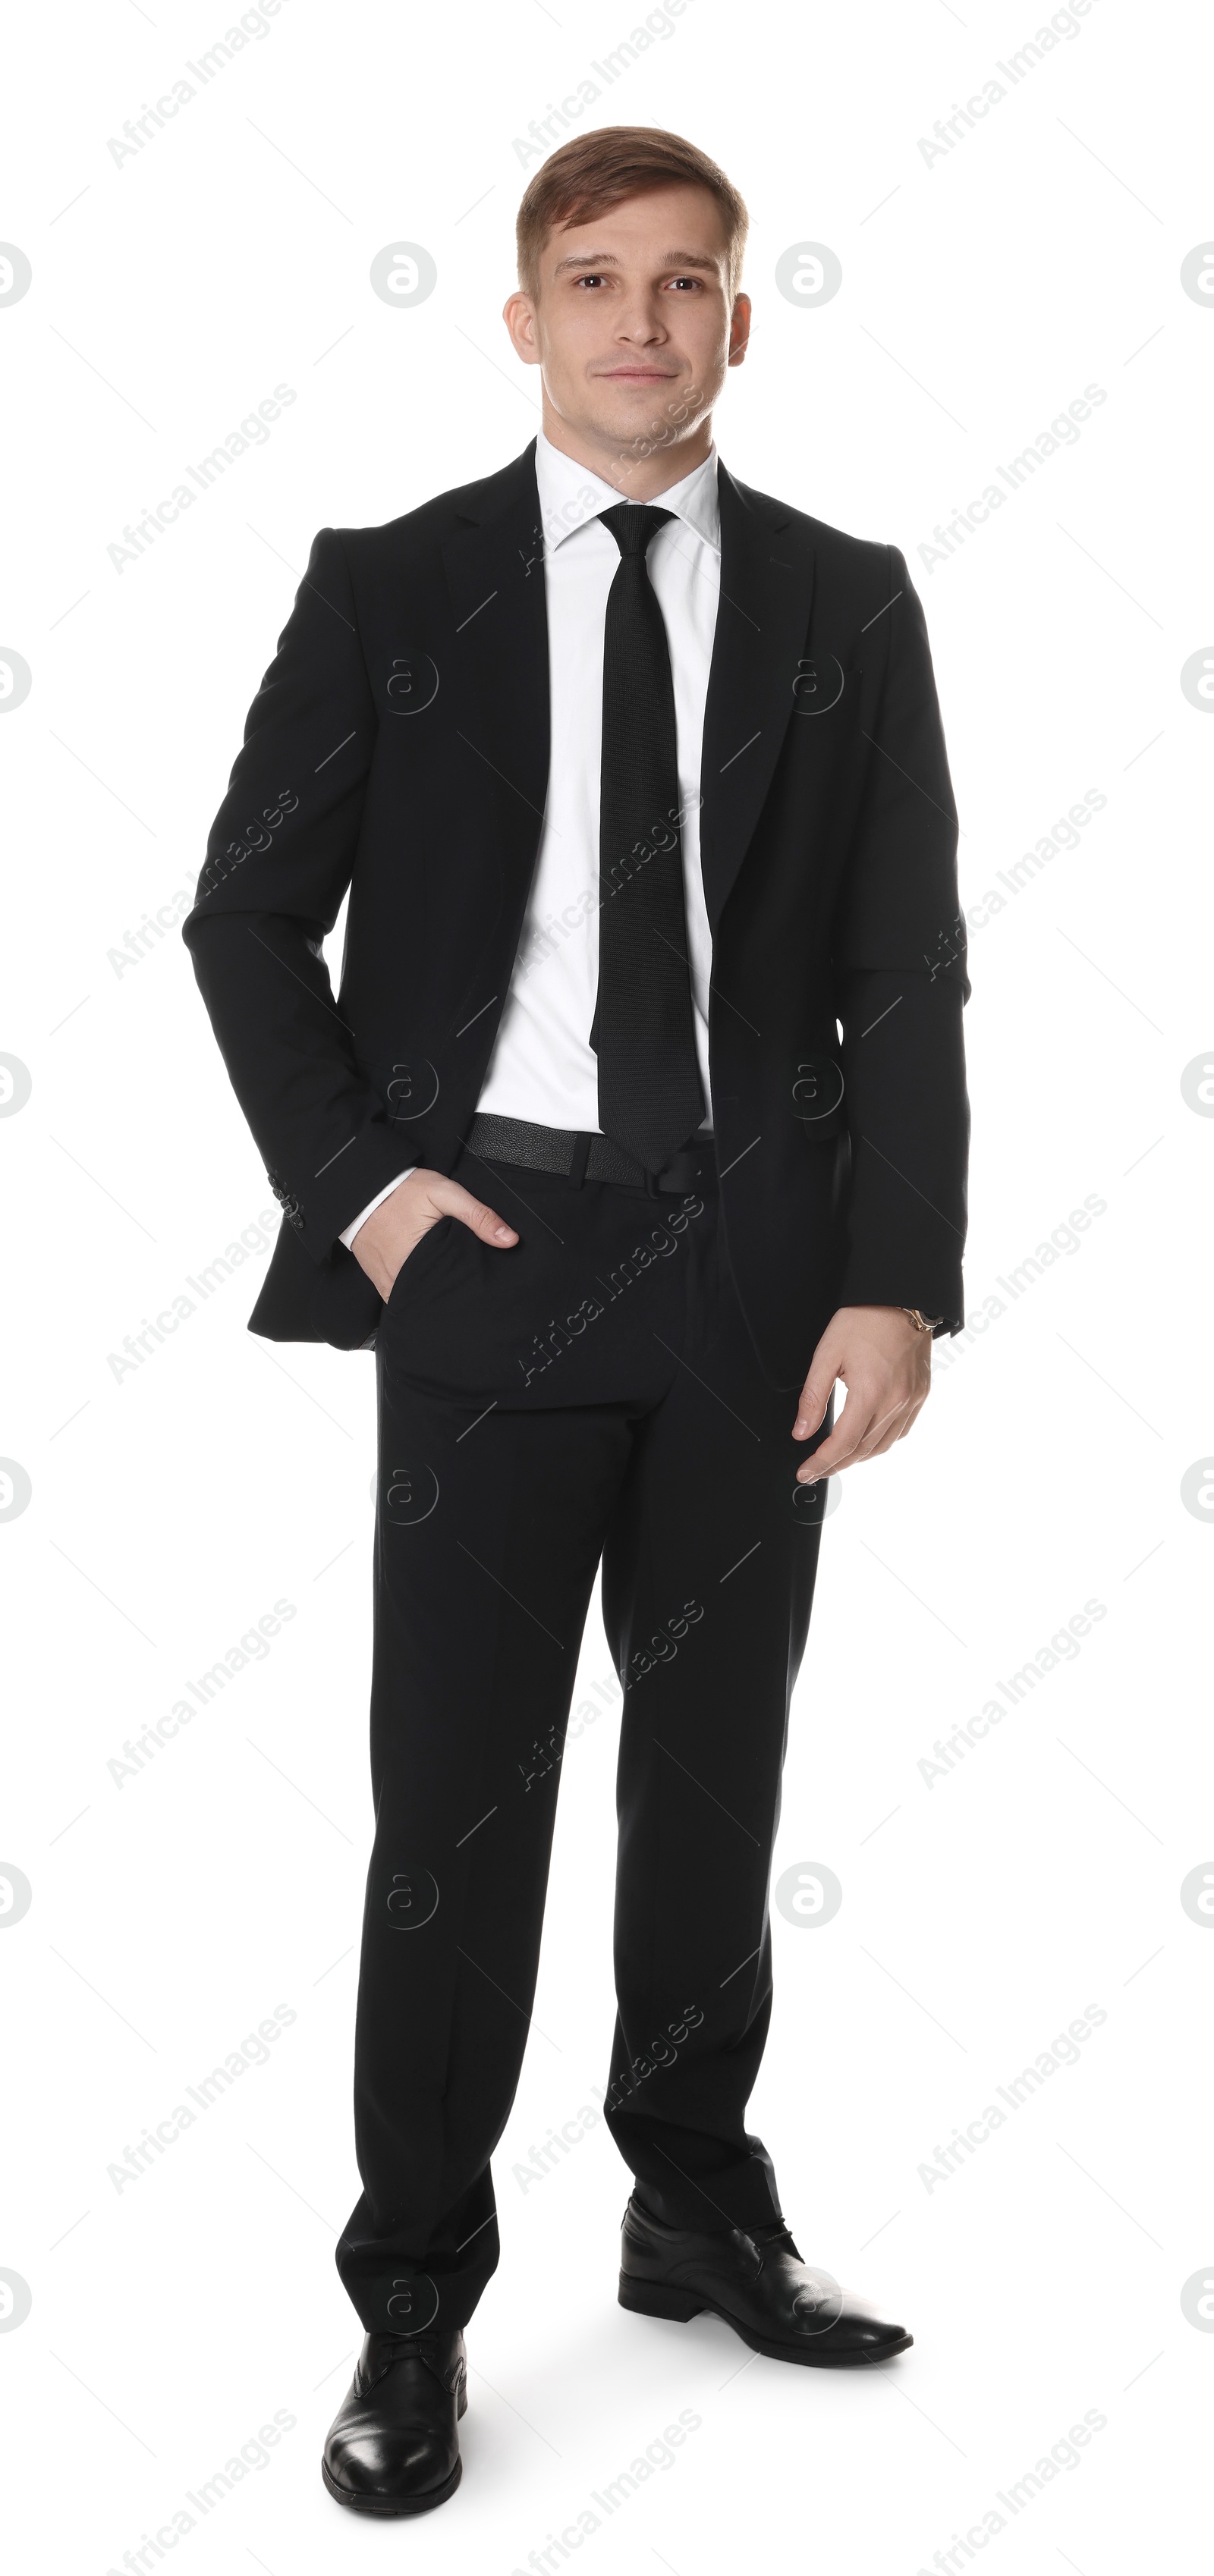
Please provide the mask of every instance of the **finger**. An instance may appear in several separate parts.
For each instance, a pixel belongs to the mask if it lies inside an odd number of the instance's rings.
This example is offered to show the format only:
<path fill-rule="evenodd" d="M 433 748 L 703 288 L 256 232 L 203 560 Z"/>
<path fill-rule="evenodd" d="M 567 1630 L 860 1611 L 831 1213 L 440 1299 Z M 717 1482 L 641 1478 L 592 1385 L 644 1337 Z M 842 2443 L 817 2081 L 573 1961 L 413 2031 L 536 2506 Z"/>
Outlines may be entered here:
<path fill-rule="evenodd" d="M 838 1458 L 838 1467 L 859 1463 L 883 1452 L 899 1435 L 899 1424 L 908 1399 L 902 1398 L 879 1414 L 873 1398 L 853 1389 L 833 1437 L 807 1461 L 802 1472 L 808 1482 L 821 1470 L 820 1462 L 826 1461 L 828 1469 L 836 1466 L 833 1454 L 836 1444 L 847 1438 L 849 1444 L 847 1454 Z M 849 1424 L 849 1415 L 854 1415 L 855 1428 Z"/>
<path fill-rule="evenodd" d="M 872 1405 L 850 1393 L 841 1416 L 828 1439 L 797 1470 L 797 1480 L 806 1483 L 815 1482 L 824 1474 L 835 1472 L 853 1461 L 872 1419 Z"/>
<path fill-rule="evenodd" d="M 875 1415 L 861 1445 L 861 1454 L 865 1459 L 882 1454 L 902 1436 L 918 1409 L 921 1399 L 912 1394 L 902 1396 Z"/>
<path fill-rule="evenodd" d="M 864 1445 L 863 1455 L 867 1458 L 883 1455 L 904 1436 L 910 1420 L 904 1418 L 903 1409 L 899 1408 L 897 1412 L 888 1419 L 880 1437 L 872 1436 Z"/>
<path fill-rule="evenodd" d="M 876 1416 L 871 1423 L 862 1445 L 862 1450 L 865 1457 L 881 1454 L 899 1437 L 903 1418 L 911 1399 L 903 1397 Z"/>
<path fill-rule="evenodd" d="M 902 1399 L 873 1421 L 861 1444 L 858 1457 L 864 1460 L 884 1454 L 911 1428 L 924 1399 L 921 1395 Z"/>
<path fill-rule="evenodd" d="M 451 1216 L 464 1224 L 484 1242 L 497 1246 L 509 1246 L 518 1241 L 517 1230 L 511 1226 L 490 1207 L 476 1198 L 460 1184 L 444 1178 L 434 1184 L 430 1193 L 432 1202 L 443 1214 Z"/>
<path fill-rule="evenodd" d="M 801 1393 L 791 1436 L 799 1440 L 809 1437 L 822 1426 L 837 1374 L 833 1346 L 822 1345 L 815 1354 Z"/>

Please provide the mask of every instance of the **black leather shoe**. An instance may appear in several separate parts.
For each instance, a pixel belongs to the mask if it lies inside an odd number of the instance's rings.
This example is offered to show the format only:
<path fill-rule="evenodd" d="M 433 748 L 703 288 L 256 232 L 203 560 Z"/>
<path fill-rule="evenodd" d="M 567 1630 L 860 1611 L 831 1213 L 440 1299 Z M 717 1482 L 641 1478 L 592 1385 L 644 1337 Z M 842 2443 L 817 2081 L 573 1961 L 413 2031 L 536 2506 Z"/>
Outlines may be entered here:
<path fill-rule="evenodd" d="M 329 2431 L 321 2460 L 324 2486 L 337 2501 L 356 2511 L 387 2516 L 422 2513 L 449 2499 L 460 2481 L 461 2469 L 457 2423 L 466 2410 L 466 2357 L 462 2331 L 422 2333 L 408 2338 L 371 2332 L 364 2339 L 352 2385 Z"/>
<path fill-rule="evenodd" d="M 811 2366 L 844 2367 L 881 2361 L 908 2348 L 914 2339 L 902 2326 L 882 2321 L 870 2304 L 837 2287 L 830 2275 L 803 2262 L 788 2230 L 780 2225 L 712 2232 L 671 2228 L 650 2214 L 633 2194 L 624 2213 L 619 2298 L 623 2307 L 645 2315 L 684 2322 L 705 2311 L 724 2319 L 754 2351 L 772 2358 Z"/>

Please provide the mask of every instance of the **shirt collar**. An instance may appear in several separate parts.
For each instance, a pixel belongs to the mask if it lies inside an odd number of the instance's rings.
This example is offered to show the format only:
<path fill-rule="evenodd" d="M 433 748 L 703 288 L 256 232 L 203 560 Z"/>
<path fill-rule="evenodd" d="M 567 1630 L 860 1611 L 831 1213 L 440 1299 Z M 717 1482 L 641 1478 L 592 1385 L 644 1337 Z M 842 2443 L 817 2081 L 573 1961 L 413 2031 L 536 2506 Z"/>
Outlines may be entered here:
<path fill-rule="evenodd" d="M 546 553 L 554 552 L 567 537 L 625 497 L 619 491 L 549 442 L 541 429 L 537 436 L 535 465 Z M 654 506 L 670 511 L 719 552 L 720 520 L 715 443 L 706 459 L 681 481 L 654 497 Z"/>

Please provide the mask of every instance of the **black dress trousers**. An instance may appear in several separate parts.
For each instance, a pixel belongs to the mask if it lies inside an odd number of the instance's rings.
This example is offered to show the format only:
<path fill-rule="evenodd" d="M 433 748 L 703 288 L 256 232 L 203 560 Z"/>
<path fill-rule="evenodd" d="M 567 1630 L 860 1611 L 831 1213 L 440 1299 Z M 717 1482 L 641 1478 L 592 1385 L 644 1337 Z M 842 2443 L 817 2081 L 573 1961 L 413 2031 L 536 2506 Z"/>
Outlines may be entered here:
<path fill-rule="evenodd" d="M 336 2249 L 339 2273 L 368 2331 L 464 2325 L 499 2257 L 490 2161 L 514 2099 L 532 2006 L 563 1742 L 587 1606 L 601 1559 L 606 1633 L 623 1689 L 614 1953 L 618 2009 L 604 2114 L 623 2156 L 661 2216 L 698 2225 L 759 2224 L 781 2216 L 771 2160 L 744 2120 L 771 2014 L 769 1877 L 791 1689 L 807 1637 L 825 1489 L 797 1486 L 791 1397 L 763 1377 L 732 1289 L 710 1146 L 681 1196 L 461 1158 L 454 1175 L 521 1230 L 516 1248 L 485 1248 L 456 1219 L 439 1220 L 400 1271 L 378 1324 L 379 1462 L 371 1744 L 375 1837 L 367 1884 L 355 2040 L 355 2145 L 363 2189 Z"/>

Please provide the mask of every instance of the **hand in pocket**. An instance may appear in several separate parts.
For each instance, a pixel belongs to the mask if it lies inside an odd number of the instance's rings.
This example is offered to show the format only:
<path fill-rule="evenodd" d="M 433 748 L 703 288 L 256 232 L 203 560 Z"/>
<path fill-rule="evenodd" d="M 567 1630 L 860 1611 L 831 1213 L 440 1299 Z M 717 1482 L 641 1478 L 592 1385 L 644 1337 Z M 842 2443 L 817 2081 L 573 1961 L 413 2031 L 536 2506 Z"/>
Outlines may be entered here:
<path fill-rule="evenodd" d="M 418 1167 L 373 1212 L 352 1240 L 352 1251 L 386 1303 L 398 1274 L 411 1254 L 440 1219 L 448 1216 L 466 1225 L 482 1242 L 497 1249 L 510 1249 L 518 1240 L 518 1232 L 491 1208 L 444 1174 Z"/>

